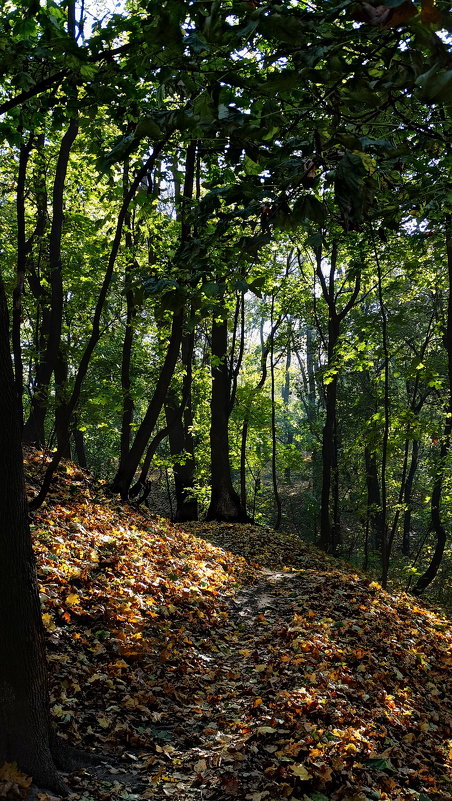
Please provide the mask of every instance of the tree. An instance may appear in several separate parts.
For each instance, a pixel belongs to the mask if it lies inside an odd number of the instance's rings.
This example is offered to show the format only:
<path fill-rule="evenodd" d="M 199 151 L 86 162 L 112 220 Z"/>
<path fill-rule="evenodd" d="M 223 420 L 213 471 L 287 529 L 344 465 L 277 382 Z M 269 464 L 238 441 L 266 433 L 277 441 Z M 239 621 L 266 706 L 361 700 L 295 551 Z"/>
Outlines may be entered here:
<path fill-rule="evenodd" d="M 57 773 L 54 758 L 55 739 L 50 726 L 49 700 L 44 632 L 41 616 L 38 589 L 28 519 L 21 447 L 21 434 L 9 346 L 8 313 L 3 281 L 0 285 L 0 381 L 2 388 L 0 395 L 0 449 L 2 456 L 0 463 L 0 545 L 2 553 L 0 564 L 0 763 L 14 761 L 40 785 L 65 794 L 65 788 Z"/>

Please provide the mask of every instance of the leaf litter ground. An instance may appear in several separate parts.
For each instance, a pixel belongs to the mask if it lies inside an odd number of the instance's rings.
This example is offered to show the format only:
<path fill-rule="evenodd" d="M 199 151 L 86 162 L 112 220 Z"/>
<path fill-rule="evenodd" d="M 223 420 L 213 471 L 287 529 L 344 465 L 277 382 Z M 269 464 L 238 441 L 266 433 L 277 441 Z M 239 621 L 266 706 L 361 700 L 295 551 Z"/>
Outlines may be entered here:
<path fill-rule="evenodd" d="M 367 801 L 372 799 L 452 801 L 452 762 L 451 697 L 452 631 L 447 619 L 403 594 L 383 592 L 379 586 L 291 536 L 254 526 L 195 523 L 176 526 L 145 511 L 123 506 L 105 496 L 102 486 L 67 462 L 67 476 L 60 477 L 49 502 L 32 520 L 52 685 L 52 715 L 59 734 L 71 744 L 96 755 L 97 764 L 67 776 L 71 801 L 109 801 L 171 798 L 175 801 L 242 799 L 249 801 Z M 4 765 L 3 795 L 12 798 L 27 794 L 26 779 L 11 781 Z M 32 483 L 37 483 L 46 459 L 41 453 L 26 459 Z M 52 796 L 34 787 L 33 799 L 50 801 Z"/>

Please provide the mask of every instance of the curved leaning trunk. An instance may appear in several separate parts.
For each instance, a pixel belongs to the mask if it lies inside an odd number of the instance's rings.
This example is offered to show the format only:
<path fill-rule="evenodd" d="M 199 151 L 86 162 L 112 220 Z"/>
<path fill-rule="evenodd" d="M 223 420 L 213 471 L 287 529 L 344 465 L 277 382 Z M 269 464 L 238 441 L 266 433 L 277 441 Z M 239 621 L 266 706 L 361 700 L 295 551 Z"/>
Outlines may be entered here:
<path fill-rule="evenodd" d="M 145 415 L 137 431 L 133 444 L 125 458 L 121 459 L 117 472 L 111 487 L 112 491 L 120 494 L 125 501 L 128 497 L 129 490 L 140 461 L 148 444 L 153 429 L 157 422 L 161 410 L 164 404 L 167 393 L 176 365 L 182 338 L 184 313 L 180 310 L 174 312 L 171 333 L 166 356 L 151 400 Z"/>

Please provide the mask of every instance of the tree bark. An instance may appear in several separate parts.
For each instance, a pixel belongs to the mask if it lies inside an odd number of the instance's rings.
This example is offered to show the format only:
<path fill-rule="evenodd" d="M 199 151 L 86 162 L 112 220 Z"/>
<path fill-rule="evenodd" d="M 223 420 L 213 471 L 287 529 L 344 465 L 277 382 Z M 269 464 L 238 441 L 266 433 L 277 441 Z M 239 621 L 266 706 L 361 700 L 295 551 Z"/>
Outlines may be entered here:
<path fill-rule="evenodd" d="M 376 457 L 376 453 L 371 451 L 366 445 L 364 452 L 367 492 L 367 509 L 373 537 L 373 548 L 381 553 L 383 537 L 383 522 L 381 510 L 381 499 Z"/>
<path fill-rule="evenodd" d="M 284 383 L 281 392 L 283 404 L 285 432 L 286 445 L 290 446 L 293 444 L 294 432 L 289 419 L 290 378 L 290 372 L 292 355 L 291 344 L 291 322 L 290 325 L 287 345 L 286 362 L 285 366 Z M 289 465 L 286 465 L 284 472 L 285 479 L 288 484 L 291 480 L 291 470 Z"/>
<path fill-rule="evenodd" d="M 413 591 L 414 595 L 420 595 L 436 577 L 441 563 L 447 540 L 447 534 L 441 519 L 441 500 L 444 474 L 446 467 L 446 460 L 449 453 L 452 428 L 452 214 L 446 214 L 445 228 L 449 291 L 446 330 L 444 340 L 447 351 L 449 391 L 444 429 L 439 461 L 435 474 L 431 503 L 431 527 L 436 536 L 436 543 L 434 552 L 429 565 L 424 574 L 419 577 Z"/>
<path fill-rule="evenodd" d="M 75 379 L 73 388 L 66 407 L 65 435 L 69 440 L 70 434 L 70 422 L 79 400 L 81 390 L 89 365 L 92 354 L 100 338 L 100 325 L 101 317 L 113 274 L 115 264 L 121 241 L 124 222 L 130 203 L 135 194 L 141 181 L 154 164 L 156 158 L 169 138 L 169 136 L 156 145 L 152 154 L 138 171 L 122 204 L 118 217 L 115 235 L 111 249 L 107 267 L 96 304 L 93 316 L 91 332 L 84 350 Z M 51 485 L 52 479 L 62 457 L 62 452 L 58 447 L 46 471 L 40 491 L 30 502 L 30 509 L 38 509 L 46 497 Z"/>
<path fill-rule="evenodd" d="M 211 419 L 210 438 L 211 460 L 211 496 L 209 508 L 207 514 L 207 520 L 216 520 L 230 522 L 240 522 L 247 519 L 246 513 L 241 508 L 240 499 L 233 486 L 232 481 L 229 454 L 228 421 L 229 394 L 230 390 L 227 360 L 227 335 L 228 331 L 227 318 L 222 319 L 214 319 L 212 327 L 212 371 Z"/>
<path fill-rule="evenodd" d="M 279 529 L 281 523 L 282 511 L 282 505 L 278 487 L 277 472 L 277 461 L 276 418 L 275 387 L 274 341 L 274 338 L 272 336 L 270 346 L 270 366 L 271 388 L 271 431 L 272 453 L 271 462 L 273 491 L 276 508 L 276 516 L 274 524 L 275 531 Z M 273 294 L 271 308 L 271 324 L 273 329 L 274 296 Z"/>
<path fill-rule="evenodd" d="M 241 435 L 240 466 L 240 480 L 241 490 L 240 495 L 242 512 L 246 515 L 247 511 L 246 467 L 246 460 L 247 438 L 252 406 L 255 398 L 263 387 L 267 378 L 267 360 L 271 344 L 276 332 L 282 321 L 282 317 L 280 315 L 272 328 L 266 341 L 264 343 L 263 326 L 263 321 L 261 325 L 261 378 L 253 390 L 247 405 L 245 409 Z M 256 494 L 256 489 L 255 487 L 253 506 L 255 506 Z M 254 510 L 252 516 L 254 519 Z"/>
<path fill-rule="evenodd" d="M 319 546 L 327 552 L 332 552 L 335 546 L 334 539 L 334 529 L 331 524 L 330 501 L 333 468 L 335 456 L 335 438 L 337 427 L 336 415 L 337 401 L 337 388 L 338 384 L 337 371 L 330 376 L 325 392 L 325 407 L 326 415 L 322 435 L 322 478 Z M 337 308 L 337 295 L 335 286 L 338 252 L 337 242 L 333 242 L 330 261 L 329 277 L 327 282 L 322 269 L 322 252 L 320 248 L 316 254 L 316 273 L 321 285 L 323 298 L 328 308 L 328 341 L 327 346 L 328 368 L 333 367 L 336 349 L 339 340 L 341 323 L 355 303 L 360 289 L 360 272 L 357 273 L 352 293 L 348 301 L 339 312 Z M 337 522 L 339 512 L 337 508 L 334 513 Z"/>
<path fill-rule="evenodd" d="M 2 388 L 0 396 L 0 522 L 0 763 L 13 761 L 39 785 L 66 794 L 52 757 L 47 674 L 44 633 L 41 617 L 34 558 L 30 537 L 23 471 L 20 430 L 12 367 L 8 344 L 8 314 L 3 284 L 0 284 L 0 381 Z"/>
<path fill-rule="evenodd" d="M 178 403 L 174 393 L 169 393 L 165 406 L 170 452 L 173 457 L 181 456 L 173 462 L 173 471 L 176 499 L 176 510 L 174 516 L 174 521 L 183 522 L 198 519 L 198 506 L 197 501 L 193 494 L 194 487 L 195 467 L 194 445 L 191 430 L 193 422 L 191 395 L 193 344 L 194 346 L 194 332 L 183 335 L 181 351 L 182 363 L 185 369 L 183 381 L 182 394 L 186 399 L 185 407 L 182 415 L 177 414 Z"/>
<path fill-rule="evenodd" d="M 54 368 L 55 388 L 55 430 L 57 445 L 62 454 L 62 458 L 71 459 L 70 441 L 66 434 L 66 423 L 68 415 L 67 406 L 68 363 L 66 354 L 60 347 Z"/>
<path fill-rule="evenodd" d="M 14 376 L 19 415 L 19 421 L 22 429 L 24 416 L 23 405 L 23 369 L 21 341 L 22 298 L 24 290 L 24 283 L 28 250 L 26 234 L 25 213 L 25 193 L 27 168 L 34 138 L 32 133 L 28 141 L 21 144 L 19 155 L 19 163 L 16 198 L 17 234 L 17 254 L 16 285 L 13 293 L 12 338 L 14 365 Z"/>
<path fill-rule="evenodd" d="M 412 447 L 410 465 L 404 489 L 404 505 L 405 507 L 403 525 L 402 554 L 406 556 L 410 556 L 411 546 L 411 526 L 412 506 L 411 502 L 414 479 L 418 465 L 419 445 L 419 440 L 413 440 Z"/>
<path fill-rule="evenodd" d="M 31 405 L 29 417 L 24 427 L 23 436 L 23 442 L 41 447 L 45 444 L 42 440 L 42 436 L 48 405 L 49 386 L 58 356 L 60 347 L 63 315 L 63 292 L 61 250 L 62 229 L 63 225 L 64 189 L 71 148 L 78 133 L 78 118 L 70 121 L 68 128 L 62 139 L 57 162 L 53 189 L 52 212 L 52 220 L 49 249 L 49 277 L 51 297 L 51 316 L 46 347 L 37 372 L 37 382 Z"/>
<path fill-rule="evenodd" d="M 120 460 L 119 466 L 111 487 L 112 491 L 120 494 L 123 500 L 127 500 L 130 487 L 139 464 L 164 404 L 165 399 L 176 364 L 182 339 L 184 311 L 180 310 L 174 312 L 170 337 L 166 356 L 151 400 L 145 415 L 137 431 L 131 448 L 126 457 Z"/>

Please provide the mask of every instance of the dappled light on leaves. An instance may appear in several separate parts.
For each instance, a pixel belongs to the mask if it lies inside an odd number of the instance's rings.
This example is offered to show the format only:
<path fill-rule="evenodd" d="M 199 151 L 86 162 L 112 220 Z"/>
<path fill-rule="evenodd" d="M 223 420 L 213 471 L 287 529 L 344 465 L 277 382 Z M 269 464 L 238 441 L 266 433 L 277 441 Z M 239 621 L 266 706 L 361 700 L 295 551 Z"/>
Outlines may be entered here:
<path fill-rule="evenodd" d="M 380 586 L 292 536 L 251 525 L 191 523 L 176 527 L 144 510 L 121 506 L 105 495 L 102 487 L 68 462 L 65 467 L 71 483 L 61 476 L 48 503 L 33 519 L 43 617 L 47 632 L 52 682 L 52 715 L 58 730 L 69 742 L 96 753 L 103 765 L 70 776 L 72 799 L 225 799 L 316 801 L 387 799 L 446 801 L 450 796 L 452 732 L 450 726 L 452 636 L 445 617 L 414 602 L 406 595 L 385 593 Z M 34 454 L 27 459 L 33 482 L 46 457 Z"/>

